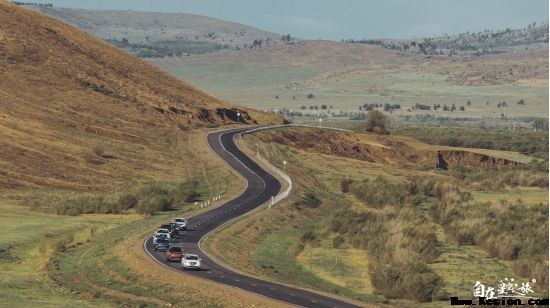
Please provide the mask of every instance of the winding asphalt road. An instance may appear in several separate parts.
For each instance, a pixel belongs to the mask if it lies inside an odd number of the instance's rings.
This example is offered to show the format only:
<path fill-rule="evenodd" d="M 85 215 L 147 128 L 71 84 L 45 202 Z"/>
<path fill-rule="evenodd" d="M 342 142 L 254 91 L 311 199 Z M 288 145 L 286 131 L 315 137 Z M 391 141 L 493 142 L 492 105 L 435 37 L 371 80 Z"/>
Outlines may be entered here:
<path fill-rule="evenodd" d="M 189 218 L 188 223 L 189 230 L 177 239 L 175 244 L 184 248 L 185 252 L 198 254 L 202 260 L 202 271 L 185 271 L 185 273 L 255 293 L 276 300 L 303 307 L 359 307 L 346 302 L 312 292 L 283 285 L 247 276 L 230 270 L 216 263 L 203 252 L 200 247 L 200 242 L 203 237 L 225 223 L 242 215 L 263 204 L 278 193 L 281 189 L 281 183 L 238 149 L 234 141 L 234 137 L 248 129 L 234 129 L 225 131 L 209 133 L 208 138 L 208 143 L 217 154 L 246 179 L 248 185 L 241 195 L 221 206 Z M 161 264 L 175 270 L 182 271 L 179 262 L 166 262 L 164 252 L 154 252 L 152 236 L 144 242 L 144 248 L 148 254 Z"/>

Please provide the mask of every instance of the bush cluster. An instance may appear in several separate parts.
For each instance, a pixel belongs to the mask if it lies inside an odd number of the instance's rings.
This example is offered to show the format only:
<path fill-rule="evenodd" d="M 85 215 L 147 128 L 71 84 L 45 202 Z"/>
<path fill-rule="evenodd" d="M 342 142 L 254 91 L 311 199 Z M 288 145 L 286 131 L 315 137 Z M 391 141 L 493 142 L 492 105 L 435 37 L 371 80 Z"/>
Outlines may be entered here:
<path fill-rule="evenodd" d="M 537 279 L 537 286 L 548 286 L 548 209 L 548 204 L 526 205 L 519 200 L 515 202 L 502 201 L 498 203 L 488 202 L 484 203 L 474 202 L 465 202 L 459 199 L 451 198 L 437 202 L 433 208 L 433 218 L 442 225 L 447 236 L 453 239 L 460 245 L 476 245 L 487 251 L 491 257 L 514 262 L 513 269 L 517 275 Z"/>
<path fill-rule="evenodd" d="M 321 201 L 313 192 L 309 191 L 307 192 L 306 192 L 302 198 L 294 203 L 294 206 L 299 208 L 303 207 L 310 208 L 316 208 L 320 206 L 322 202 Z"/>
<path fill-rule="evenodd" d="M 94 213 L 103 214 L 115 214 L 134 208 L 136 212 L 142 214 L 150 214 L 157 211 L 164 211 L 169 210 L 174 206 L 179 206 L 185 203 L 194 201 L 197 197 L 197 189 L 198 183 L 195 181 L 187 181 L 179 184 L 172 188 L 159 184 L 149 185 L 136 190 L 135 192 L 122 194 L 115 200 L 110 200 L 101 196 L 96 196 L 90 195 L 60 198 L 55 198 L 52 200 L 34 200 L 28 203 L 32 210 L 39 210 L 60 215 L 68 215 L 73 216 L 83 214 L 90 214 Z"/>
<path fill-rule="evenodd" d="M 497 191 L 507 187 L 505 186 L 514 187 L 520 186 L 546 188 L 549 184 L 547 171 L 540 171 L 534 168 L 497 169 L 468 168 L 458 166 L 451 171 L 451 175 L 467 184 L 478 184 L 480 189 L 490 191 Z"/>
<path fill-rule="evenodd" d="M 377 292 L 389 298 L 405 298 L 421 302 L 430 301 L 440 297 L 441 279 L 426 265 L 435 261 L 440 252 L 436 235 L 427 223 L 427 218 L 413 208 L 405 209 L 396 214 L 385 214 L 378 212 L 367 211 L 358 213 L 348 208 L 336 212 L 331 220 L 330 231 L 338 235 L 341 239 L 345 239 L 352 246 L 374 252 L 369 257 L 369 270 L 371 274 L 371 281 Z"/>

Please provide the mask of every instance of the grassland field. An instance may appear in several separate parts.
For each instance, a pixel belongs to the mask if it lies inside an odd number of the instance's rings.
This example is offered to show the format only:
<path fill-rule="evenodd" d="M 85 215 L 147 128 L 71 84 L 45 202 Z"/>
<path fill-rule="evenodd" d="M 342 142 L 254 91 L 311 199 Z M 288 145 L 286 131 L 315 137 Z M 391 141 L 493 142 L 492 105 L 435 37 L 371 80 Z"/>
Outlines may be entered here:
<path fill-rule="evenodd" d="M 308 114 L 321 114 L 345 112 L 358 112 L 358 106 L 367 103 L 382 103 L 401 104 L 401 109 L 393 111 L 393 115 L 426 115 L 460 117 L 486 117 L 499 118 L 503 114 L 508 117 L 548 117 L 548 94 L 547 73 L 540 68 L 548 65 L 546 57 L 543 53 L 507 56 L 489 56 L 470 59 L 442 57 L 427 59 L 364 46 L 354 46 L 322 41 L 313 41 L 297 47 L 275 47 L 260 51 L 242 51 L 183 58 L 150 59 L 151 63 L 217 96 L 223 97 L 243 105 L 265 110 L 279 110 L 283 108 Z M 428 105 L 438 104 L 450 106 L 456 104 L 456 112 L 409 110 L 417 103 Z M 302 106 L 319 106 L 323 105 L 332 106 L 332 110 L 301 110 Z M 500 109 L 497 104 L 504 101 L 508 104 Z M 464 106 L 466 111 L 458 111 L 458 106 Z M 314 94 L 313 100 L 306 97 L 309 93 Z M 525 101 L 525 105 L 516 104 L 521 99 Z"/>
<path fill-rule="evenodd" d="M 52 202 L 83 194 L 74 191 L 58 189 L 31 189 L 15 191 L 3 191 L 0 200 L 0 222 L 3 227 L 3 235 L 0 241 L 0 268 L 3 274 L 0 280 L 2 302 L 0 306 L 10 307 L 14 305 L 26 307 L 39 305 L 44 307 L 75 306 L 91 307 L 102 306 L 158 306 L 223 307 L 229 305 L 279 305 L 270 301 L 253 295 L 203 281 L 160 268 L 142 249 L 142 241 L 156 226 L 176 216 L 188 215 L 201 209 L 192 203 L 181 205 L 171 211 L 155 213 L 151 215 L 139 215 L 132 209 L 116 214 L 90 214 L 71 216 L 47 214 L 47 208 L 54 205 L 45 203 L 40 211 L 32 210 L 26 205 L 29 200 L 39 200 Z M 207 148 L 205 136 L 207 130 L 181 135 L 177 155 L 183 163 L 170 173 L 155 173 L 157 182 L 169 187 L 192 178 L 198 181 L 198 200 L 207 200 L 217 193 L 228 199 L 240 190 L 240 180 Z M 134 191 L 143 184 L 122 185 L 88 194 L 105 196 L 107 200 L 116 200 L 121 194 Z M 220 200 L 211 206 L 220 205 Z M 180 177 L 171 177 L 177 173 Z"/>

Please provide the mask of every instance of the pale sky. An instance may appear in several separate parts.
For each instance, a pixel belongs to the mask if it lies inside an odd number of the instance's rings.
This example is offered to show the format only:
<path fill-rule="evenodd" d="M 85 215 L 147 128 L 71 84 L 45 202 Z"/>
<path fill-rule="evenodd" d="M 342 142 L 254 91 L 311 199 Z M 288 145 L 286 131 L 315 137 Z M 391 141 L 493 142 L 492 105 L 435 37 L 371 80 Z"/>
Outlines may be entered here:
<path fill-rule="evenodd" d="M 345 38 L 408 38 L 457 33 L 469 31 L 474 32 L 490 29 L 495 30 L 509 28 L 524 27 L 533 22 L 543 22 L 548 20 L 549 0 L 167 0 L 157 1 L 135 0 L 35 0 L 35 2 L 49 2 L 55 6 L 94 9 L 106 9 L 193 13 L 236 22 L 281 34 L 289 33 L 294 36 L 306 39 L 326 39 L 339 40 Z"/>

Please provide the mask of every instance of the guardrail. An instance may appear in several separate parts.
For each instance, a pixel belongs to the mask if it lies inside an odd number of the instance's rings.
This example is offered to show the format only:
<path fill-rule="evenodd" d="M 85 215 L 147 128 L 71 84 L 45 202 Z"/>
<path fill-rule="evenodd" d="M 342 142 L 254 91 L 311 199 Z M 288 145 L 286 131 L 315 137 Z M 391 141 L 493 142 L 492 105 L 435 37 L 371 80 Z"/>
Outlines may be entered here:
<path fill-rule="evenodd" d="M 270 201 L 266 202 L 269 208 L 287 197 L 292 189 L 292 179 L 288 175 L 278 168 L 272 164 L 265 158 L 263 158 L 257 151 L 256 156 L 259 161 L 263 163 L 272 171 L 284 179 L 288 183 L 288 187 L 283 191 L 279 192 L 277 195 L 272 197 Z M 259 131 L 279 128 L 294 127 L 317 128 L 334 130 L 346 132 L 354 132 L 346 129 L 332 127 L 320 126 L 309 125 L 303 124 L 283 124 L 281 125 L 275 125 L 260 127 L 243 132 L 241 135 L 252 133 Z"/>
<path fill-rule="evenodd" d="M 334 130 L 353 133 L 353 131 L 341 128 L 329 127 L 323 126 L 319 126 L 303 124 L 283 124 L 279 125 L 275 125 L 260 127 L 243 132 L 242 135 L 259 131 L 264 130 L 280 128 L 291 127 L 299 127 L 312 128 L 316 128 Z"/>
<path fill-rule="evenodd" d="M 258 151 L 256 154 L 257 159 L 264 164 L 272 171 L 278 175 L 282 178 L 288 183 L 288 187 L 283 191 L 279 192 L 277 195 L 272 197 L 270 201 L 267 202 L 268 208 L 269 208 L 287 197 L 292 189 L 292 179 L 288 175 L 278 168 L 272 164 L 265 158 L 260 155 Z"/>

